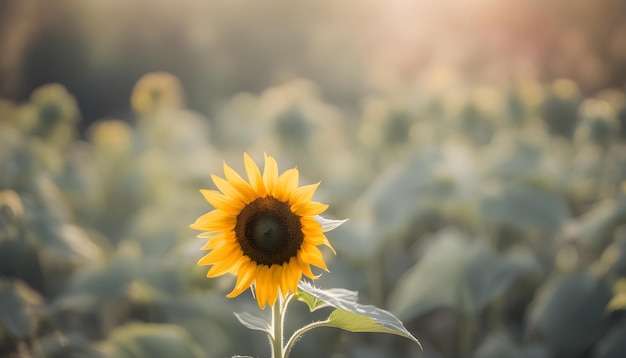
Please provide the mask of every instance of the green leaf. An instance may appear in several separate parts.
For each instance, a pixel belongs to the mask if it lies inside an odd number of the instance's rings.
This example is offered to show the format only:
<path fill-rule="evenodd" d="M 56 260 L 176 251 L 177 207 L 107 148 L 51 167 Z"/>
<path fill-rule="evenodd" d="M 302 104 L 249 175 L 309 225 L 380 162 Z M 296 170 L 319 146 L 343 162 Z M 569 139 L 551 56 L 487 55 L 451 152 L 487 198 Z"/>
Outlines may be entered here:
<path fill-rule="evenodd" d="M 409 333 L 386 327 L 384 323 L 382 323 L 367 315 L 354 313 L 343 309 L 335 309 L 328 318 L 328 326 L 330 326 L 346 330 L 352 332 L 379 332 L 399 335 L 413 340 L 419 344 L 419 342 Z M 372 313 L 375 311 L 371 311 L 368 313 Z"/>
<path fill-rule="evenodd" d="M 268 318 L 261 317 L 247 312 L 243 312 L 239 313 L 234 313 L 235 317 L 239 320 L 239 322 L 247 328 L 254 330 L 257 330 L 265 332 L 271 333 L 271 324 Z"/>
<path fill-rule="evenodd" d="M 310 312 L 313 312 L 320 308 L 327 307 L 328 305 L 322 300 L 321 300 L 314 296 L 304 291 L 298 291 L 295 296 L 298 300 L 307 304 L 309 308 Z"/>
<path fill-rule="evenodd" d="M 317 288 L 306 282 L 301 281 L 299 285 L 298 299 L 307 303 L 312 311 L 321 307 L 330 306 L 336 308 L 328 318 L 327 325 L 353 332 L 379 332 L 395 334 L 409 339 L 421 346 L 419 342 L 404 326 L 401 321 L 389 312 L 371 305 L 364 305 L 357 303 L 358 294 L 356 292 L 343 289 L 330 289 L 326 290 Z M 308 297 L 304 293 L 314 297 L 316 300 L 308 298 L 301 299 L 301 297 Z"/>
<path fill-rule="evenodd" d="M 300 282 L 301 291 L 297 291 L 296 298 L 300 301 L 306 303 L 309 307 L 310 311 L 313 312 L 318 309 L 330 306 L 330 304 L 318 296 L 308 292 L 309 289 L 317 289 L 306 282 Z M 357 292 L 339 288 L 334 288 L 332 289 L 326 289 L 321 295 L 327 299 L 333 300 L 333 299 L 356 303 L 358 296 Z M 309 286 L 303 289 L 303 285 Z"/>

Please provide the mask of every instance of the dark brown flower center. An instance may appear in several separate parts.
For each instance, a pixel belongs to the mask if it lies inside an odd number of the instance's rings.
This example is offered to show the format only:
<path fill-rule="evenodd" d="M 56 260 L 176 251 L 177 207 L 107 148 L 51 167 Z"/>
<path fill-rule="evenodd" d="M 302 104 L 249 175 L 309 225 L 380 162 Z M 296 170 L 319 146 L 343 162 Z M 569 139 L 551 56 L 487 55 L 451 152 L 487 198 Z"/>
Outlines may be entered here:
<path fill-rule="evenodd" d="M 258 198 L 245 206 L 237 217 L 235 228 L 235 236 L 244 254 L 258 264 L 270 266 L 274 264 L 283 264 L 296 256 L 304 238 L 300 217 L 292 212 L 288 203 L 282 202 L 271 196 L 267 196 L 263 198 Z"/>

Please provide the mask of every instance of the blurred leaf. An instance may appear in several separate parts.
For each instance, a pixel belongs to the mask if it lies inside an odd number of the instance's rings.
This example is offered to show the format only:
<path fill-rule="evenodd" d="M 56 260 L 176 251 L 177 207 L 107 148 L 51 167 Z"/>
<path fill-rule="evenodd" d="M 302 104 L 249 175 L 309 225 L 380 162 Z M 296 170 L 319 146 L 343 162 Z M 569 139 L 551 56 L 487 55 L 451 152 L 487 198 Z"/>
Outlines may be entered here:
<path fill-rule="evenodd" d="M 626 277 L 626 236 L 617 239 L 607 248 L 605 254 L 604 252 L 599 261 L 601 266 L 608 267 L 608 271 L 615 277 Z"/>
<path fill-rule="evenodd" d="M 544 148 L 536 144 L 529 141 L 524 141 L 517 138 L 519 136 L 503 137 L 497 142 L 490 145 L 494 146 L 490 150 L 489 154 L 496 156 L 495 161 L 492 166 L 492 170 L 500 177 L 506 180 L 531 180 L 541 176 L 545 170 L 542 166 L 542 161 L 544 157 Z"/>
<path fill-rule="evenodd" d="M 613 239 L 613 231 L 620 225 L 626 222 L 626 195 L 622 195 L 616 200 L 608 200 L 600 203 L 579 218 L 569 226 L 566 233 L 574 237 L 581 247 L 582 252 L 589 253 L 592 258 L 597 257 L 610 244 Z"/>
<path fill-rule="evenodd" d="M 35 292 L 19 281 L 12 282 L 4 280 L 0 280 L 0 324 L 2 324 L 11 336 L 21 340 L 31 338 L 37 325 L 37 321 L 36 308 L 42 304 L 42 298 Z"/>
<path fill-rule="evenodd" d="M 521 347 L 512 341 L 507 335 L 495 333 L 497 334 L 490 334 L 479 347 L 478 347 L 473 356 L 475 358 L 500 358 L 504 357 L 509 358 L 550 358 L 549 352 L 545 348 L 537 346 L 535 347 Z"/>
<path fill-rule="evenodd" d="M 174 265 L 161 260 L 136 257 L 119 257 L 106 264 L 89 266 L 75 273 L 65 290 L 54 302 L 51 306 L 52 313 L 63 323 L 73 321 L 67 317 L 82 319 L 91 319 L 95 317 L 102 320 L 103 329 L 113 326 L 125 321 L 129 314 L 135 315 L 134 319 L 141 319 L 150 321 L 162 319 L 162 305 L 170 298 L 181 294 L 183 289 L 182 280 L 179 273 Z"/>
<path fill-rule="evenodd" d="M 59 332 L 54 333 L 40 338 L 36 340 L 34 345 L 38 351 L 41 351 L 41 356 L 48 358 L 104 358 L 104 355 L 100 352 L 80 335 L 71 335 L 67 336 L 63 335 Z"/>
<path fill-rule="evenodd" d="M 362 245 L 374 246 L 377 251 L 384 242 L 390 238 L 401 237 L 414 227 L 419 218 L 427 218 L 448 198 L 452 197 L 455 188 L 454 183 L 447 178 L 436 176 L 437 165 L 442 159 L 442 151 L 438 148 L 428 148 L 428 150 L 416 152 L 412 158 L 405 163 L 389 166 L 373 183 L 354 205 L 354 217 L 357 222 L 365 221 L 367 229 L 360 232 Z M 346 254 L 351 255 L 349 249 Z"/>
<path fill-rule="evenodd" d="M 582 118 L 575 130 L 574 136 L 575 142 L 581 144 L 592 143 L 600 146 L 606 149 L 611 145 L 614 140 L 619 136 L 620 124 L 614 109 L 606 100 L 602 100 L 594 98 L 584 100 L 579 109 Z"/>
<path fill-rule="evenodd" d="M 230 352 L 241 349 L 246 344 L 230 339 L 235 327 L 232 313 L 235 308 L 233 301 L 224 297 L 222 293 L 207 291 L 195 294 L 188 292 L 183 295 L 177 295 L 159 303 L 159 307 L 163 310 L 165 321 L 183 327 L 189 334 L 204 350 L 210 356 L 224 356 L 225 352 Z"/>
<path fill-rule="evenodd" d="M 467 255 L 469 256 L 467 264 L 464 270 L 464 279 L 473 301 L 475 312 L 479 312 L 497 297 L 501 296 L 521 275 L 531 273 L 540 273 L 540 264 L 529 251 L 514 250 L 504 257 L 499 257 L 485 246 L 481 245 L 475 245 Z"/>
<path fill-rule="evenodd" d="M 20 226 L 24 212 L 23 204 L 19 196 L 15 191 L 9 190 L 0 190 L 0 243 L 16 239 L 21 231 Z"/>
<path fill-rule="evenodd" d="M 551 134 L 561 136 L 566 138 L 570 138 L 579 119 L 578 112 L 578 105 L 580 101 L 580 95 L 578 87 L 573 81 L 565 79 L 559 79 L 554 82 L 549 90 L 549 94 L 541 106 L 541 114 L 549 129 Z"/>
<path fill-rule="evenodd" d="M 275 119 L 274 129 L 276 133 L 281 140 L 288 148 L 298 148 L 307 145 L 313 135 L 313 130 L 312 125 L 306 116 L 301 105 L 297 103 L 294 103 L 276 116 Z"/>
<path fill-rule="evenodd" d="M 374 224 L 369 219 L 354 219 L 352 218 L 339 228 L 341 232 L 341 240 L 333 240 L 332 244 L 335 249 L 347 258 L 353 261 L 363 261 L 369 259 L 379 251 L 382 238 L 373 236 Z"/>
<path fill-rule="evenodd" d="M 182 280 L 174 265 L 157 259 L 144 258 L 118 257 L 107 264 L 98 266 L 92 266 L 75 274 L 67 288 L 66 295 L 90 293 L 98 297 L 98 302 L 103 303 L 127 292 L 133 282 L 140 281 L 155 294 L 167 296 L 182 293 Z"/>
<path fill-rule="evenodd" d="M 390 296 L 390 308 L 403 319 L 409 320 L 422 315 L 434 309 L 444 307 L 450 308 L 459 313 L 473 315 L 478 313 L 495 299 L 503 294 L 521 275 L 539 272 L 539 264 L 529 252 L 514 249 L 506 255 L 498 256 L 481 242 L 476 240 L 472 241 L 455 231 L 443 231 L 428 248 L 419 262 L 403 276 Z"/>
<path fill-rule="evenodd" d="M 268 317 L 260 317 L 259 315 L 255 315 L 247 312 L 243 312 L 239 313 L 234 313 L 235 317 L 237 318 L 239 322 L 247 328 L 253 330 L 257 330 L 269 333 L 271 333 L 271 322 Z"/>
<path fill-rule="evenodd" d="M 169 358 L 173 357 L 182 358 L 201 358 L 206 356 L 203 352 L 182 328 L 174 325 L 160 324 L 151 324 L 133 323 L 117 328 L 112 331 L 108 340 L 102 344 L 102 351 L 108 356 L 120 358 L 142 358 L 146 357 L 157 358 Z"/>
<path fill-rule="evenodd" d="M 463 235 L 455 231 L 445 231 L 438 234 L 434 241 L 429 247 L 420 261 L 401 278 L 394 290 L 390 293 L 389 304 L 391 310 L 404 320 L 410 320 L 436 308 L 443 307 L 451 308 L 461 313 L 472 313 L 470 298 L 463 282 L 463 273 L 467 258 L 467 253 L 470 246 Z"/>
<path fill-rule="evenodd" d="M 550 232 L 555 232 L 560 229 L 563 223 L 570 218 L 570 212 L 563 198 L 547 190 L 531 187 L 510 185 L 501 187 L 486 195 L 481 204 L 481 212 L 487 222 L 511 227 L 523 232 L 534 229 L 541 229 Z"/>
<path fill-rule="evenodd" d="M 616 327 L 594 347 L 593 353 L 590 357 L 597 358 L 621 358 L 626 356 L 626 324 L 624 322 Z"/>
<path fill-rule="evenodd" d="M 594 341 L 599 338 L 608 321 L 605 311 L 611 296 L 610 288 L 604 280 L 595 277 L 588 273 L 584 272 L 555 278 L 546 284 L 536 299 L 531 310 L 529 323 L 531 327 L 537 329 L 549 346 L 561 356 L 574 356 L 592 346 Z"/>
<path fill-rule="evenodd" d="M 101 248 L 96 244 L 94 242 L 84 230 L 77 226 L 71 225 L 63 225 L 60 229 L 60 239 L 58 243 L 64 245 L 59 248 L 66 250 L 65 256 L 77 256 L 84 260 L 95 261 L 103 258 L 103 253 Z"/>
<path fill-rule="evenodd" d="M 89 261 L 96 260 L 102 257 L 102 250 L 83 229 L 77 226 L 68 224 L 71 214 L 62 193 L 54 182 L 42 176 L 37 178 L 32 188 L 28 189 L 34 191 L 27 196 L 31 200 L 24 200 L 27 220 L 26 225 L 29 236 L 33 238 L 39 246 L 40 253 L 45 253 L 47 257 L 52 257 L 52 263 L 73 264 Z"/>
<path fill-rule="evenodd" d="M 402 322 L 389 312 L 371 305 L 364 305 L 357 303 L 357 293 L 352 291 L 341 289 L 334 289 L 326 290 L 315 287 L 305 281 L 301 281 L 298 286 L 300 290 L 305 292 L 324 302 L 329 306 L 336 308 L 331 314 L 328 319 L 328 326 L 339 328 L 353 332 L 380 332 L 394 334 L 410 339 L 419 345 L 419 341 L 409 332 L 407 331 Z M 309 298 L 304 301 L 314 303 L 308 307 L 313 310 L 324 306 L 317 301 Z"/>
<path fill-rule="evenodd" d="M 9 242 L 0 242 L 0 275 L 13 278 L 19 279 L 25 282 L 34 289 L 40 292 L 45 292 L 47 283 L 44 278 L 41 262 L 37 246 L 29 240 L 13 240 Z"/>

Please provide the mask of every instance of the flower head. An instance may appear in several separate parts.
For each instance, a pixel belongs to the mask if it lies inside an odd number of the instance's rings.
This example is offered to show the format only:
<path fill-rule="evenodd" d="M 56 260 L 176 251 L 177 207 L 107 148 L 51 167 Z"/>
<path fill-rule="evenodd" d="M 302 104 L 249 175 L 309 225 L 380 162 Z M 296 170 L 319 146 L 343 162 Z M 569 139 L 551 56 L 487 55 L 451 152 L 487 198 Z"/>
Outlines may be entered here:
<path fill-rule="evenodd" d="M 246 181 L 224 162 L 225 179 L 212 175 L 213 181 L 219 190 L 200 190 L 204 197 L 215 209 L 199 217 L 190 227 L 205 232 L 197 236 L 209 239 L 202 249 L 211 251 L 198 261 L 198 265 L 212 265 L 206 277 L 214 277 L 230 273 L 238 276 L 233 291 L 226 297 L 235 297 L 252 286 L 259 306 L 263 309 L 267 303 L 273 306 L 280 292 L 284 297 L 290 291 L 294 293 L 303 274 L 312 279 L 318 278 L 313 274 L 310 264 L 328 271 L 318 246 L 322 244 L 332 248 L 324 233 L 324 227 L 314 218 L 329 206 L 310 200 L 320 183 L 298 187 L 299 173 L 296 168 L 286 170 L 279 176 L 277 163 L 273 157 L 265 155 L 265 166 L 262 174 L 252 159 L 244 152 L 244 162 L 248 180 Z"/>

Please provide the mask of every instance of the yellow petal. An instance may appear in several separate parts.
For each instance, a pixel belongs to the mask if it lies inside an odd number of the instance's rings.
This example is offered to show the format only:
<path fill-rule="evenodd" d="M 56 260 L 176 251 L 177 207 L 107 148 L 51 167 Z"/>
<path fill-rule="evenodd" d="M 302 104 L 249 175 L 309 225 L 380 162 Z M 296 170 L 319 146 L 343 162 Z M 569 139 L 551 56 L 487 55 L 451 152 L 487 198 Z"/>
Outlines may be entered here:
<path fill-rule="evenodd" d="M 330 248 L 334 255 L 335 254 L 336 256 L 336 252 L 335 250 L 327 239 L 326 239 L 324 243 L 324 245 Z"/>
<path fill-rule="evenodd" d="M 239 272 L 235 286 L 233 290 L 227 296 L 228 298 L 232 298 L 239 295 L 250 287 L 253 282 L 256 275 L 256 271 L 257 267 L 256 263 L 247 260 L 242 263 L 239 268 Z"/>
<path fill-rule="evenodd" d="M 282 286 L 284 296 L 289 291 L 296 293 L 297 291 L 297 286 L 302 274 L 297 264 L 294 260 L 298 258 L 292 257 L 289 263 L 283 265 Z"/>
<path fill-rule="evenodd" d="M 308 235 L 313 235 L 322 234 L 325 232 L 324 231 L 320 223 L 313 218 L 313 217 L 304 216 L 299 219 L 302 225 L 303 234 Z"/>
<path fill-rule="evenodd" d="M 263 182 L 263 178 L 259 169 L 250 156 L 246 153 L 244 153 L 244 164 L 247 175 L 250 183 L 256 192 L 257 196 L 262 197 L 266 197 L 267 193 L 265 186 Z"/>
<path fill-rule="evenodd" d="M 299 173 L 297 169 L 293 168 L 294 169 L 289 169 L 282 173 L 278 178 L 277 184 L 274 189 L 274 195 L 279 201 L 288 202 L 290 194 L 297 189 L 299 180 Z"/>
<path fill-rule="evenodd" d="M 287 295 L 288 292 L 291 285 L 290 284 L 290 274 L 289 267 L 288 263 L 282 265 L 280 281 L 281 295 L 282 293 L 283 297 Z"/>
<path fill-rule="evenodd" d="M 220 210 L 214 210 L 199 217 L 194 223 L 190 225 L 190 228 L 197 230 L 208 231 L 220 231 L 231 230 L 234 228 L 236 221 L 236 216 L 226 214 L 226 213 Z"/>
<path fill-rule="evenodd" d="M 232 255 L 234 256 L 229 257 L 224 260 L 217 263 L 213 265 L 209 271 L 208 270 L 207 277 L 210 278 L 217 277 L 229 272 L 232 268 L 234 266 L 238 263 L 238 261 L 242 259 L 242 256 Z"/>
<path fill-rule="evenodd" d="M 320 277 L 315 275 L 314 275 L 311 270 L 309 263 L 302 260 L 301 255 L 301 251 L 299 251 L 297 257 L 297 263 L 301 270 L 304 275 L 314 280 L 318 278 Z"/>
<path fill-rule="evenodd" d="M 279 293 L 280 288 L 279 288 L 282 272 L 282 265 L 273 264 L 270 269 L 270 279 L 269 283 L 268 304 L 273 306 L 276 300 Z"/>
<path fill-rule="evenodd" d="M 211 173 L 211 177 L 217 188 L 223 193 L 225 197 L 230 198 L 231 200 L 240 202 L 245 205 L 242 195 L 238 192 L 233 185 L 224 179 L 216 175 L 212 174 Z"/>
<path fill-rule="evenodd" d="M 310 202 L 313 195 L 315 191 L 320 184 L 320 182 L 317 183 L 303 186 L 296 189 L 291 195 L 289 202 L 292 206 L 300 203 Z"/>
<path fill-rule="evenodd" d="M 195 237 L 202 238 L 210 239 L 217 235 L 213 232 L 203 232 L 199 234 Z"/>
<path fill-rule="evenodd" d="M 268 299 L 269 285 L 270 276 L 269 267 L 265 265 L 257 265 L 257 275 L 255 281 L 255 287 L 257 302 L 260 308 L 264 309 Z"/>
<path fill-rule="evenodd" d="M 222 232 L 218 234 L 214 234 L 201 249 L 203 250 L 216 249 L 225 245 L 230 244 L 237 244 L 236 239 L 233 232 L 229 231 L 225 231 L 227 232 Z"/>
<path fill-rule="evenodd" d="M 326 271 L 329 271 L 323 259 L 323 256 L 320 250 L 316 246 L 310 245 L 303 243 L 303 247 L 298 253 L 299 258 L 303 261 L 307 263 L 312 264 Z"/>
<path fill-rule="evenodd" d="M 325 211 L 328 207 L 328 205 L 317 202 L 299 202 L 291 206 L 291 211 L 300 216 L 314 216 L 320 214 Z"/>
<path fill-rule="evenodd" d="M 304 217 L 300 220 L 302 220 L 303 224 L 305 224 L 312 227 L 319 228 L 321 229 L 321 224 L 313 217 Z"/>
<path fill-rule="evenodd" d="M 199 260 L 198 263 L 199 266 L 211 265 L 230 258 L 234 255 L 237 256 L 241 256 L 242 254 L 238 245 L 227 245 L 218 249 L 214 249 Z"/>
<path fill-rule="evenodd" d="M 309 234 L 305 233 L 305 240 L 313 245 L 321 245 L 325 243 L 327 241 L 325 236 L 323 235 L 325 234 L 317 234 L 319 233 L 313 234 Z"/>
<path fill-rule="evenodd" d="M 257 196 L 252 186 L 247 182 L 235 171 L 231 168 L 224 162 L 223 166 L 226 179 L 240 194 L 242 198 L 246 204 L 252 201 Z"/>
<path fill-rule="evenodd" d="M 265 165 L 263 173 L 263 181 L 265 185 L 268 195 L 274 195 L 274 190 L 277 183 L 278 177 L 278 167 L 276 162 L 274 158 L 270 156 L 267 156 L 264 152 L 265 161 Z"/>
<path fill-rule="evenodd" d="M 330 248 L 332 252 L 336 255 L 336 251 L 335 250 L 330 243 L 327 238 L 324 234 L 309 234 L 305 233 L 305 240 L 309 243 L 316 246 L 323 245 L 324 245 Z"/>
<path fill-rule="evenodd" d="M 244 205 L 242 201 L 234 199 L 219 192 L 214 190 L 209 190 L 203 189 L 199 191 L 204 196 L 205 200 L 211 204 L 212 206 L 229 214 L 236 215 L 240 212 Z"/>
<path fill-rule="evenodd" d="M 219 247 L 223 247 L 226 243 L 225 239 L 224 241 L 223 233 L 222 233 L 215 235 L 208 239 L 206 243 L 201 247 L 201 250 L 204 250 L 215 249 Z"/>

